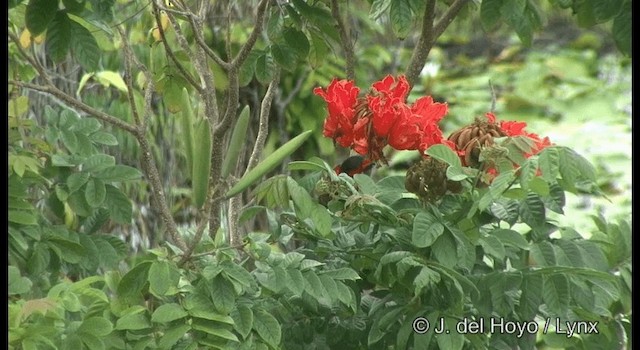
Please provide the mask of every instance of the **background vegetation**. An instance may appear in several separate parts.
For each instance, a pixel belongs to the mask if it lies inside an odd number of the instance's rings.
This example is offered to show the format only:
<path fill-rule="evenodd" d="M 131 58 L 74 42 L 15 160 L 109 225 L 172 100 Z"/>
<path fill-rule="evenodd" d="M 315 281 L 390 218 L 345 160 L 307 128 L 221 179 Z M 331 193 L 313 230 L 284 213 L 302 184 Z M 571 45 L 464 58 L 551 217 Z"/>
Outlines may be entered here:
<path fill-rule="evenodd" d="M 439 348 L 547 348 L 592 349 L 631 348 L 631 189 L 630 1 L 439 0 L 183 2 L 105 0 L 9 1 L 9 347 L 16 349 L 145 349 L 248 348 Z M 441 126 L 446 136 L 492 109 L 501 120 L 526 120 L 529 131 L 549 137 L 558 147 L 518 164 L 521 173 L 509 173 L 487 188 L 475 188 L 472 169 L 461 170 L 455 178 L 465 189 L 428 204 L 404 189 L 405 171 L 420 155 L 389 150 L 390 165 L 377 167 L 371 175 L 337 176 L 331 169 L 349 155 L 321 133 L 327 105 L 311 91 L 335 78 L 352 78 L 363 91 L 387 74 L 406 74 L 413 86 L 409 101 L 428 94 L 450 106 Z M 496 334 L 416 334 L 410 329 L 414 318 L 443 319 L 449 326 L 462 319 L 497 317 L 542 325 L 549 319 L 597 321 L 600 334 L 563 335 L 553 331 L 518 337 Z M 430 153 L 454 169 L 463 169 L 452 155 L 435 150 Z M 325 209 L 317 198 L 325 192 L 333 198 Z M 543 169 L 542 181 L 520 175 Z"/>

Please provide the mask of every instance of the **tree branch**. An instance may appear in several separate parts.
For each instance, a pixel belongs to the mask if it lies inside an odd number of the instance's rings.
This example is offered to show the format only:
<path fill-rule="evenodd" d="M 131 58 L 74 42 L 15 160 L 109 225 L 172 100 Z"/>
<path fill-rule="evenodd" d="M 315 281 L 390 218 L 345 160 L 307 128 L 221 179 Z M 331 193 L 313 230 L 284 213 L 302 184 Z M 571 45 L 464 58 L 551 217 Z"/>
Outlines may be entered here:
<path fill-rule="evenodd" d="M 177 59 L 166 38 L 164 30 L 162 26 L 159 7 L 155 1 L 153 3 L 154 7 L 153 11 L 156 22 L 157 27 L 159 31 L 162 41 L 164 47 L 167 54 L 173 62 L 184 78 L 198 91 L 200 91 L 202 87 L 195 81 L 191 75 Z M 175 28 L 178 24 L 173 24 L 174 19 L 172 15 L 169 17 L 173 27 Z M 168 11 L 166 16 L 169 16 Z"/>
<path fill-rule="evenodd" d="M 433 38 L 436 39 L 443 33 L 463 7 L 463 6 L 467 4 L 469 0 L 456 0 L 447 10 L 434 26 L 433 29 Z"/>
<path fill-rule="evenodd" d="M 201 47 L 208 56 L 214 60 L 214 62 L 221 66 L 224 70 L 229 70 L 230 64 L 229 62 L 225 61 L 221 58 L 205 43 L 204 39 L 201 34 L 203 34 L 199 30 L 195 30 L 197 18 L 196 20 L 195 14 L 192 14 L 188 18 L 193 29 L 194 27 L 194 33 L 197 44 Z"/>
<path fill-rule="evenodd" d="M 435 0 L 428 0 L 423 17 L 420 36 L 412 54 L 411 60 L 405 73 L 407 79 L 411 87 L 416 83 L 423 68 L 430 51 L 435 41 L 434 38 L 433 25 L 435 14 Z"/>
<path fill-rule="evenodd" d="M 262 150 L 268 134 L 268 123 L 271 106 L 279 81 L 279 70 L 274 73 L 273 79 L 270 83 L 261 104 L 260 117 L 258 133 L 251 155 L 244 173 L 245 174 L 257 164 Z"/>
<path fill-rule="evenodd" d="M 262 31 L 263 24 L 266 10 L 269 0 L 261 0 L 258 6 L 255 25 L 252 32 L 247 40 L 230 64 L 236 67 L 240 67 L 247 57 L 256 42 L 259 35 Z"/>
<path fill-rule="evenodd" d="M 337 0 L 331 0 L 331 12 L 337 24 L 337 28 L 339 32 L 341 40 L 341 44 L 345 54 L 345 64 L 346 78 L 349 80 L 355 80 L 355 72 L 354 65 L 355 67 L 354 54 L 354 46 L 352 41 L 351 41 L 345 25 L 340 13 L 339 5 Z"/>
<path fill-rule="evenodd" d="M 132 115 L 137 126 L 141 126 L 142 124 L 137 107 L 135 101 L 133 93 L 133 85 L 131 69 L 131 63 L 133 54 L 128 40 L 124 31 L 121 27 L 117 27 L 121 37 L 122 37 L 124 49 L 124 66 L 125 64 L 124 77 L 125 83 L 127 87 L 127 95 L 129 103 L 131 107 Z"/>
<path fill-rule="evenodd" d="M 33 57 L 27 54 L 22 47 L 17 36 L 13 32 L 9 31 L 8 33 L 11 40 L 13 41 L 17 48 L 19 53 L 35 68 L 39 75 L 39 76 L 43 78 L 48 85 L 53 86 L 53 84 L 49 76 L 43 66 Z"/>
<path fill-rule="evenodd" d="M 64 102 L 67 106 L 84 112 L 102 121 L 119 128 L 135 136 L 138 131 L 137 127 L 122 120 L 94 108 L 70 96 L 56 87 L 51 85 L 44 86 L 20 81 L 10 80 L 9 84 L 49 94 Z"/>

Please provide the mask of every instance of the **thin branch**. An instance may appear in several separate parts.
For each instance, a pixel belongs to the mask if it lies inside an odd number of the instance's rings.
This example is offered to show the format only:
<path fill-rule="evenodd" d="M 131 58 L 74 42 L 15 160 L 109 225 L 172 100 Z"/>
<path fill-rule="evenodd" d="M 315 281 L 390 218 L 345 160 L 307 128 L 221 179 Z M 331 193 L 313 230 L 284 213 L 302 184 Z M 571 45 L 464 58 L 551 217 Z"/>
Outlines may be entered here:
<path fill-rule="evenodd" d="M 434 26 L 433 29 L 433 38 L 437 38 L 443 33 L 460 11 L 463 7 L 469 0 L 456 0 L 447 10 Z"/>
<path fill-rule="evenodd" d="M 238 228 L 238 220 L 242 202 L 242 196 L 236 196 L 229 199 L 229 206 L 227 219 L 228 221 L 229 243 L 232 247 L 238 244 L 242 241 Z"/>
<path fill-rule="evenodd" d="M 230 66 L 229 62 L 225 61 L 221 58 L 205 43 L 204 39 L 201 34 L 203 34 L 199 30 L 195 30 L 197 26 L 196 23 L 197 19 L 194 13 L 188 17 L 192 27 L 194 30 L 195 39 L 198 44 L 205 52 L 209 57 L 213 59 L 215 63 L 216 63 L 224 69 L 228 70 Z"/>
<path fill-rule="evenodd" d="M 166 7 L 159 3 L 154 2 L 155 7 L 167 13 L 169 13 L 182 16 L 188 17 L 193 13 L 186 11 L 178 10 Z"/>
<path fill-rule="evenodd" d="M 8 33 L 11 40 L 13 41 L 17 48 L 19 53 L 35 68 L 39 75 L 39 76 L 43 78 L 47 84 L 53 86 L 50 78 L 43 66 L 33 57 L 27 54 L 22 47 L 17 36 L 13 32 L 9 31 Z"/>
<path fill-rule="evenodd" d="M 138 110 L 135 101 L 133 93 L 133 88 L 131 64 L 133 54 L 131 49 L 130 44 L 126 37 L 126 33 L 124 31 L 121 27 L 117 27 L 118 31 L 122 37 L 124 49 L 124 55 L 125 57 L 124 62 L 125 68 L 124 72 L 124 77 L 125 83 L 127 87 L 127 94 L 133 117 L 136 125 L 141 125 L 141 119 L 140 121 Z"/>
<path fill-rule="evenodd" d="M 177 59 L 166 38 L 164 30 L 162 26 L 159 9 L 156 2 L 154 2 L 154 15 L 156 22 L 157 27 L 160 34 L 163 45 L 167 54 L 173 62 L 180 72 L 183 77 L 198 91 L 200 91 L 201 87 L 193 78 L 191 75 Z M 172 22 L 176 19 L 169 17 L 171 22 Z M 178 24 L 171 24 L 175 28 Z"/>
<path fill-rule="evenodd" d="M 262 28 L 265 16 L 266 9 L 269 2 L 269 0 L 261 0 L 258 6 L 255 25 L 252 32 L 247 40 L 230 64 L 236 67 L 240 67 L 247 57 L 256 42 L 258 37 L 262 31 Z"/>
<path fill-rule="evenodd" d="M 261 104 L 260 117 L 258 133 L 253 149 L 244 174 L 245 174 L 257 164 L 268 134 L 268 123 L 271 106 L 279 81 L 279 71 L 276 71 L 272 80 L 269 85 Z"/>
<path fill-rule="evenodd" d="M 416 46 L 414 49 L 410 62 L 405 74 L 410 86 L 412 86 L 416 83 L 423 68 L 427 58 L 435 40 L 434 41 L 433 25 L 435 14 L 435 0 L 428 0 L 423 17 L 420 35 Z"/>
<path fill-rule="evenodd" d="M 331 11 L 332 15 L 337 23 L 337 28 L 339 32 L 341 40 L 341 44 L 345 54 L 345 64 L 346 78 L 349 80 L 355 80 L 355 72 L 354 49 L 353 51 L 354 46 L 352 42 L 340 13 L 339 5 L 337 0 L 331 0 Z"/>
<path fill-rule="evenodd" d="M 304 72 L 300 75 L 296 81 L 295 85 L 291 90 L 288 95 L 277 103 L 279 107 L 283 109 L 287 107 L 286 106 L 290 104 L 294 97 L 297 97 L 298 92 L 300 91 L 304 82 L 308 76 L 307 73 L 309 71 L 309 67 L 307 67 Z"/>
<path fill-rule="evenodd" d="M 495 90 L 491 80 L 489 80 L 489 85 L 491 92 L 491 103 L 490 112 L 495 112 L 497 98 Z"/>
<path fill-rule="evenodd" d="M 200 242 L 205 229 L 208 222 L 206 219 L 207 214 L 210 213 L 213 201 L 208 197 L 205 204 L 200 213 L 203 218 L 197 226 L 193 241 L 191 243 L 185 251 L 178 265 L 181 266 L 192 256 L 193 252 L 197 246 Z M 209 191 L 208 196 L 212 196 L 214 191 Z"/>
<path fill-rule="evenodd" d="M 56 87 L 51 85 L 45 86 L 19 81 L 11 80 L 10 79 L 9 84 L 49 94 L 57 98 L 62 101 L 68 106 L 86 113 L 100 120 L 126 131 L 135 136 L 138 131 L 137 127 L 122 120 L 94 108 L 70 96 Z"/>
<path fill-rule="evenodd" d="M 166 227 L 169 234 L 172 240 L 183 252 L 188 250 L 188 248 L 178 231 L 176 223 L 166 202 L 165 192 L 162 189 L 162 184 L 157 167 L 153 158 L 150 145 L 143 132 L 141 132 L 135 136 L 139 143 L 141 151 L 141 164 L 146 173 L 152 188 L 152 198 L 154 198 L 155 206 L 160 212 L 161 218 Z M 148 88 L 152 88 L 152 86 L 148 86 Z"/>

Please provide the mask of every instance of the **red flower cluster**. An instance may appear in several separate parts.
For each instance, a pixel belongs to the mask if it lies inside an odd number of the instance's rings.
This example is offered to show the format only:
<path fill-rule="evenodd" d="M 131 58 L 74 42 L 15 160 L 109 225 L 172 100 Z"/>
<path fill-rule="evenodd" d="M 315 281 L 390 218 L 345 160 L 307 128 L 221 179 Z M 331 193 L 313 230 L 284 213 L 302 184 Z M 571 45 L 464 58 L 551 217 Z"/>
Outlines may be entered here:
<path fill-rule="evenodd" d="M 358 97 L 360 90 L 353 81 L 334 79 L 326 89 L 318 88 L 314 89 L 314 93 L 324 98 L 327 103 L 329 114 L 324 124 L 323 135 L 332 138 L 343 147 L 349 147 L 372 161 L 386 161 L 382 150 L 387 144 L 397 150 L 418 150 L 423 154 L 431 145 L 443 143 L 455 150 L 455 146 L 444 138 L 438 124 L 448 110 L 447 104 L 434 102 L 431 96 L 420 97 L 411 105 L 406 104 L 406 98 L 410 89 L 409 84 L 404 76 L 394 77 L 389 75 L 372 85 L 372 91 L 363 97 Z"/>
<path fill-rule="evenodd" d="M 529 133 L 524 130 L 527 126 L 526 122 L 510 121 L 500 121 L 499 124 L 500 129 L 509 137 L 522 136 L 527 137 L 533 141 L 535 145 L 531 154 L 525 154 L 525 157 L 529 157 L 540 152 L 540 151 L 546 147 L 551 146 L 551 143 L 548 137 L 540 138 L 540 136 L 534 133 Z M 496 116 L 492 113 L 486 113 L 486 117 L 490 123 L 496 123 Z"/>

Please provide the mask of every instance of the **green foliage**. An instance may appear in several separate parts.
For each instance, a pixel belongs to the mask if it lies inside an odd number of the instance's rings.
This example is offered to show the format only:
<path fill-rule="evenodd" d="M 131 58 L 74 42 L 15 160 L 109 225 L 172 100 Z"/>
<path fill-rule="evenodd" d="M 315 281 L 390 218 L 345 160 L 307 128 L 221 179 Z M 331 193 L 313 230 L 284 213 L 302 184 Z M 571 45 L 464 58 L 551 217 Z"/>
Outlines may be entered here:
<path fill-rule="evenodd" d="M 444 145 L 430 148 L 427 154 L 448 164 L 447 179 L 461 183 L 463 190 L 427 204 L 404 189 L 404 175 L 381 170 L 382 177 L 336 175 L 329 163 L 311 156 L 335 157 L 335 147 L 319 133 L 326 112 L 311 88 L 344 76 L 337 27 L 328 1 L 295 0 L 268 7 L 263 33 L 239 70 L 240 112 L 232 136 L 218 143 L 228 148 L 223 164 L 210 164 L 213 136 L 190 84 L 154 37 L 150 11 L 113 0 L 9 1 L 10 31 L 30 30 L 29 43 L 38 51 L 36 36 L 46 34 L 43 51 L 57 64 L 71 56 L 81 66 L 76 94 L 85 103 L 131 123 L 134 117 L 128 98 L 148 118 L 153 157 L 160 162 L 168 192 L 186 193 L 197 209 L 205 203 L 211 166 L 219 166 L 225 180 L 232 180 L 252 132 L 249 111 L 260 105 L 252 101 L 282 68 L 279 93 L 272 108 L 272 131 L 263 152 L 265 158 L 236 182 L 224 196 L 248 195 L 252 203 L 241 212 L 239 223 L 256 223 L 245 238 L 232 246 L 225 242 L 226 226 L 220 227 L 218 239 L 204 238 L 187 260 L 169 242 L 135 253 L 112 231 L 131 232 L 135 209 L 149 197 L 136 167 L 140 154 L 131 137 L 92 118 L 64 109 L 38 108 L 29 116 L 31 96 L 9 96 L 8 273 L 9 347 L 16 349 L 288 349 L 311 348 L 361 349 L 564 348 L 569 349 L 614 348 L 631 338 L 631 222 L 593 216 L 595 231 L 579 230 L 566 211 L 573 194 L 591 198 L 604 194 L 602 169 L 570 147 L 556 145 L 528 158 L 532 145 L 521 138 L 499 139 L 504 155 L 481 154 L 481 159 L 496 162 L 499 174 L 487 188 L 475 186 L 488 173 L 462 166 L 459 157 Z M 594 78 L 597 59 L 587 52 L 563 51 L 554 53 L 532 52 L 521 60 L 496 61 L 488 67 L 469 66 L 481 72 L 470 77 L 461 69 L 448 67 L 437 86 L 425 75 L 422 88 L 446 97 L 454 114 L 464 118 L 486 111 L 486 86 L 489 78 L 505 89 L 498 97 L 509 114 L 577 115 L 585 120 L 610 112 L 595 103 L 600 99 L 620 104 L 617 91 Z M 495 31 L 504 23 L 526 45 L 532 44 L 551 11 L 567 8 L 582 27 L 607 24 L 620 51 L 630 56 L 631 0 L 585 1 L 486 0 L 467 3 L 465 20 L 474 12 L 485 31 Z M 407 51 L 391 47 L 383 32 L 385 24 L 396 39 L 412 39 L 425 11 L 423 0 L 375 0 L 341 7 L 353 34 L 358 31 L 356 77 L 365 82 L 379 78 L 377 72 L 395 70 Z M 415 319 L 455 329 L 461 320 L 486 320 L 492 317 L 537 324 L 539 332 L 522 337 L 488 332 L 476 334 L 414 332 Z M 149 63 L 158 94 L 145 99 L 146 77 L 140 73 L 130 87 L 117 72 L 122 71 L 121 47 L 111 28 L 117 16 L 142 63 Z M 203 36 L 210 49 L 223 57 L 238 50 L 252 30 L 251 15 L 236 22 L 206 29 Z M 11 78 L 33 83 L 37 73 L 10 43 Z M 597 321 L 599 334 L 562 335 L 564 322 Z M 211 63 L 217 93 L 227 99 L 230 80 L 221 66 Z M 309 160 L 289 162 L 290 175 L 278 174 L 259 182 L 288 158 Z M 191 58 L 183 48 L 173 53 L 192 75 Z M 166 35 L 173 48 L 179 48 L 169 25 Z M 437 1 L 438 15 L 452 1 Z M 561 320 L 546 331 L 545 321 Z M 167 202 L 179 208 L 182 204 L 169 196 Z M 451 64 L 467 67 L 456 57 Z"/>

